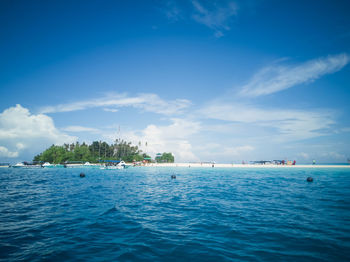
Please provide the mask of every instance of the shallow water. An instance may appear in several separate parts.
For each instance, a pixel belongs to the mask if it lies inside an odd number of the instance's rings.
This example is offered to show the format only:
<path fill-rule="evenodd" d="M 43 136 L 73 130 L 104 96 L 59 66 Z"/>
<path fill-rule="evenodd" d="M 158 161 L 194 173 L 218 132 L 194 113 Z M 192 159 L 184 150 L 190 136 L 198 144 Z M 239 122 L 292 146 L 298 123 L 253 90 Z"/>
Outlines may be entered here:
<path fill-rule="evenodd" d="M 0 169 L 0 261 L 112 261 L 135 261 L 139 260 L 162 261 L 225 261 L 234 260 L 257 261 L 345 261 L 350 259 L 350 169 L 265 169 L 173 168 L 130 168 L 125 170 L 73 169 L 9 169 Z M 307 176 L 313 176 L 314 182 L 306 183 Z M 79 178 L 79 172 L 85 172 L 86 178 Z M 172 180 L 171 174 L 176 174 L 177 178 Z"/>

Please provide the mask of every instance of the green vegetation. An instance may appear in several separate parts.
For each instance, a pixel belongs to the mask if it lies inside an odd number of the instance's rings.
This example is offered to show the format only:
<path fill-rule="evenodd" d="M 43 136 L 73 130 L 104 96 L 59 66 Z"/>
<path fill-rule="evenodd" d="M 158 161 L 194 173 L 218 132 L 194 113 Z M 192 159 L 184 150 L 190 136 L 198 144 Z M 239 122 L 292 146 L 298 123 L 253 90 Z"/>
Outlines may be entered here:
<path fill-rule="evenodd" d="M 155 157 L 156 162 L 161 163 L 174 163 L 174 155 L 173 157 L 172 153 L 165 153 L 165 152 L 161 155 L 158 154 L 156 158 Z"/>
<path fill-rule="evenodd" d="M 99 162 L 99 160 L 123 160 L 126 162 L 138 161 L 142 161 L 146 157 L 150 157 L 144 153 L 137 146 L 133 146 L 131 142 L 127 142 L 123 140 L 117 139 L 114 144 L 109 145 L 108 143 L 99 141 L 94 141 L 90 146 L 84 143 L 80 144 L 78 142 L 71 144 L 64 144 L 63 146 L 59 146 L 53 145 L 40 154 L 34 157 L 33 161 L 37 161 L 48 162 L 57 164 L 59 163 L 79 161 L 84 162 Z"/>

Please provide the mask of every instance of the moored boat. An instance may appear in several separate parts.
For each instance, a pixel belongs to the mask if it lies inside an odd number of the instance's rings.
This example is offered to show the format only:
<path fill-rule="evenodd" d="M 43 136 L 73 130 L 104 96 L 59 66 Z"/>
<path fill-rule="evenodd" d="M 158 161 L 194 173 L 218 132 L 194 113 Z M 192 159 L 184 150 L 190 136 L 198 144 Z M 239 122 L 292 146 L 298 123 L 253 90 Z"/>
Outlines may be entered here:
<path fill-rule="evenodd" d="M 50 168 L 55 166 L 49 163 L 50 162 L 45 162 L 42 166 L 42 167 L 46 168 Z"/>
<path fill-rule="evenodd" d="M 129 167 L 129 165 L 127 165 L 124 161 L 120 161 L 117 165 L 106 165 L 103 167 L 100 168 L 103 169 L 107 169 L 111 170 L 120 169 L 125 169 Z"/>
<path fill-rule="evenodd" d="M 66 165 L 60 164 L 50 164 L 49 162 L 45 162 L 42 166 L 42 167 L 47 168 L 64 168 L 65 166 Z"/>
<path fill-rule="evenodd" d="M 42 168 L 40 167 L 42 166 L 38 165 L 32 163 L 24 162 L 18 162 L 18 163 L 10 167 L 17 168 Z"/>
<path fill-rule="evenodd" d="M 26 166 L 23 162 L 19 162 L 17 163 L 11 167 L 15 168 L 25 168 Z"/>

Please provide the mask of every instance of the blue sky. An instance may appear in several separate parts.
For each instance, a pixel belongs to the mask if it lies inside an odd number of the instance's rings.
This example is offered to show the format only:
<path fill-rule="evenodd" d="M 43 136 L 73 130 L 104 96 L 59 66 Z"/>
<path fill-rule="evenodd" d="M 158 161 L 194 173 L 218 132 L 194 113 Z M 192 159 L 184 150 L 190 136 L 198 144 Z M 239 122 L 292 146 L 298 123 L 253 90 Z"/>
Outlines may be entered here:
<path fill-rule="evenodd" d="M 185 0 L 175 1 L 0 1 L 0 40 L 0 161 L 31 160 L 33 156 L 52 144 L 61 144 L 65 142 L 124 139 L 137 143 L 141 141 L 143 150 L 153 156 L 159 152 L 173 152 L 177 161 L 199 161 L 236 162 L 265 159 L 295 159 L 299 163 L 310 163 L 314 158 L 319 162 L 345 162 L 350 156 L 350 96 L 349 92 L 350 74 L 350 5 L 348 1 L 224 1 Z"/>

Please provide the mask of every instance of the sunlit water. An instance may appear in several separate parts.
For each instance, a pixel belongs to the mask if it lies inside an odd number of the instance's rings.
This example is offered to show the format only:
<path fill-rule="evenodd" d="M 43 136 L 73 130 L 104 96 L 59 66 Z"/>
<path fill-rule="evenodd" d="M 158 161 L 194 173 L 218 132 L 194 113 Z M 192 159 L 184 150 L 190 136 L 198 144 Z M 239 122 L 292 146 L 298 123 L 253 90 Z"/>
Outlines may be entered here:
<path fill-rule="evenodd" d="M 2 169 L 0 171 L 0 261 L 135 261 L 139 260 L 158 261 L 227 261 L 231 260 L 258 261 L 350 261 L 350 169 L 243 169 L 195 168 L 130 168 L 125 170 L 73 169 Z M 313 176 L 314 182 L 306 183 L 307 176 Z M 86 178 L 79 178 L 79 172 L 85 172 Z M 177 179 L 169 178 L 176 173 Z"/>

